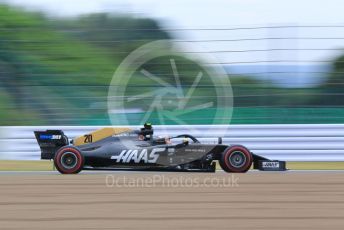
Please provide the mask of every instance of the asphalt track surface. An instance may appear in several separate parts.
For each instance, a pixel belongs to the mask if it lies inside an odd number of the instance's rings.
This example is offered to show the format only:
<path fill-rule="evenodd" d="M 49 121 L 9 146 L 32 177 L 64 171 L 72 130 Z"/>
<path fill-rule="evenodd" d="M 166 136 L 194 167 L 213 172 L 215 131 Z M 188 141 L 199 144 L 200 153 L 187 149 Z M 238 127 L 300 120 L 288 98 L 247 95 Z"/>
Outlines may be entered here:
<path fill-rule="evenodd" d="M 290 171 L 288 172 L 253 172 L 245 174 L 227 174 L 222 172 L 210 173 L 109 172 L 86 172 L 79 175 L 60 175 L 55 172 L 0 172 L 0 229 L 7 229 L 175 229 L 310 229 L 343 229 L 344 223 L 344 171 Z"/>

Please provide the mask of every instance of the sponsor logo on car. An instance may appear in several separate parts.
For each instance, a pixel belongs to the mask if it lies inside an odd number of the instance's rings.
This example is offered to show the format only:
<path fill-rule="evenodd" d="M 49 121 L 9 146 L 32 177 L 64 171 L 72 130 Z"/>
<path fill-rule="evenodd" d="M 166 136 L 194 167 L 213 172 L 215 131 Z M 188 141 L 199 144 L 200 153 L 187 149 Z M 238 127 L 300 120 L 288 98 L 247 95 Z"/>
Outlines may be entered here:
<path fill-rule="evenodd" d="M 262 167 L 265 168 L 279 168 L 280 166 L 279 162 L 275 161 L 264 161 L 266 162 L 262 162 Z"/>
<path fill-rule="evenodd" d="M 145 163 L 156 163 L 159 157 L 159 154 L 157 153 L 165 151 L 165 148 L 155 148 L 149 153 L 150 152 L 146 149 L 138 150 L 122 150 L 120 154 L 111 156 L 111 159 L 116 160 L 117 163 L 121 162 L 124 163 L 128 163 L 131 161 L 135 162 L 136 163 L 144 162 Z"/>
<path fill-rule="evenodd" d="M 43 140 L 60 140 L 62 137 L 62 135 L 52 135 L 42 134 L 41 136 L 40 134 L 40 139 Z"/>

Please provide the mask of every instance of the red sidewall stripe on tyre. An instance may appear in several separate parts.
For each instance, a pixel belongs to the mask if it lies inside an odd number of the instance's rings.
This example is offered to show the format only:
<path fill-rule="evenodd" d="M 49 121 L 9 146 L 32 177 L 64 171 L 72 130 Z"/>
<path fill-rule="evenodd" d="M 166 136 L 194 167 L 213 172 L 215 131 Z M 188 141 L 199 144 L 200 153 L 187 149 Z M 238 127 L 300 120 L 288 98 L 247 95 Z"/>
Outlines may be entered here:
<path fill-rule="evenodd" d="M 71 148 L 64 148 L 60 150 L 59 151 L 56 156 L 56 163 L 57 165 L 60 169 L 62 171 L 65 173 L 72 173 L 76 171 L 81 167 L 82 163 L 82 158 L 81 154 L 77 149 Z M 62 154 L 66 152 L 71 152 L 75 154 L 76 154 L 78 161 L 76 165 L 76 166 L 71 169 L 65 169 L 65 167 L 63 167 L 60 161 L 62 160 L 60 159 Z"/>
<path fill-rule="evenodd" d="M 225 163 L 226 165 L 231 171 L 236 172 L 241 172 L 246 171 L 247 166 L 248 168 L 252 162 L 252 156 L 250 152 L 245 148 L 240 146 L 234 146 L 236 147 L 229 148 L 226 153 L 224 157 Z M 229 155 L 233 153 L 235 151 L 239 151 L 245 154 L 246 158 L 246 163 L 240 168 L 239 169 L 231 166 L 231 165 L 229 162 Z M 245 170 L 241 170 L 241 169 L 245 169 Z"/>

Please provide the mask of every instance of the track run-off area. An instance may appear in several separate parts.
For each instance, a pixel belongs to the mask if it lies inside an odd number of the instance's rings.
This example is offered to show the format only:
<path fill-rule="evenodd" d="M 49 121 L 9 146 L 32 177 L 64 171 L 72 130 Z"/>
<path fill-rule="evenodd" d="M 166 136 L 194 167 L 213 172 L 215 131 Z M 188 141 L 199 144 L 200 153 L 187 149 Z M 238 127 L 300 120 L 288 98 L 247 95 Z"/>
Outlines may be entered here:
<path fill-rule="evenodd" d="M 86 171 L 78 175 L 61 175 L 55 172 L 0 172 L 0 226 L 4 229 L 159 229 L 317 229 L 341 229 L 344 224 L 344 171 L 298 171 L 276 172 L 250 172 L 246 174 L 228 174 L 223 172 L 209 173 L 172 173 L 150 172 L 90 172 Z"/>

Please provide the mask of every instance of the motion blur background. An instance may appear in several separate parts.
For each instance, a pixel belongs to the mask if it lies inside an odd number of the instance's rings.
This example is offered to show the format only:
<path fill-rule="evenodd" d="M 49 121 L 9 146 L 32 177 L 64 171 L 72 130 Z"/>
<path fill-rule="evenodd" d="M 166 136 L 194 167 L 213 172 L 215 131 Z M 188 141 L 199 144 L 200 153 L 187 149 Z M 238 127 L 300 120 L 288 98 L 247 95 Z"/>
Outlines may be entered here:
<path fill-rule="evenodd" d="M 234 100 L 232 124 L 305 124 L 344 123 L 343 97 L 344 93 L 344 18 L 339 1 L 314 2 L 293 0 L 284 2 L 270 0 L 190 1 L 172 1 L 134 0 L 118 1 L 100 0 L 96 1 L 9 0 L 0 2 L 0 126 L 35 125 L 109 125 L 107 102 L 108 88 L 114 72 L 123 59 L 132 51 L 148 42 L 163 39 L 169 39 L 175 41 L 191 41 L 203 49 L 191 51 L 194 55 L 212 54 L 219 62 L 210 64 L 225 67 L 232 85 Z M 194 70 L 187 63 L 176 60 L 178 66 L 183 69 L 181 85 L 187 85 L 189 77 L 195 78 Z M 161 64 L 164 60 L 157 59 L 158 66 L 146 65 L 147 69 L 165 73 L 158 76 L 169 80 L 170 65 Z M 191 116 L 189 124 L 207 124 L 207 119 L 196 120 Z M 203 93 L 198 94 L 199 98 L 208 96 L 207 88 L 216 86 L 205 83 Z M 132 82 L 133 91 L 139 90 L 141 82 Z M 139 119 L 132 119 L 130 123 L 137 126 Z M 211 113 L 204 109 L 203 114 Z M 159 120 L 153 121 L 158 124 Z"/>

